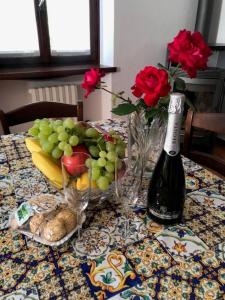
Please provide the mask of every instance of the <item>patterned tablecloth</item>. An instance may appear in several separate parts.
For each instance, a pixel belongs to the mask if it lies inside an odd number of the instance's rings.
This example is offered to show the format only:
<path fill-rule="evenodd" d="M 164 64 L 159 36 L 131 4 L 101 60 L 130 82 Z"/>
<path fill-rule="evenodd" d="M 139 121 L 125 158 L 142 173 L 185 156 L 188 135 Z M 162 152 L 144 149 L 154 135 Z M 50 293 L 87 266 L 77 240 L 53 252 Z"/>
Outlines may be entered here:
<path fill-rule="evenodd" d="M 124 222 L 124 216 L 121 208 L 110 202 L 105 202 L 102 208 L 91 212 L 85 223 L 83 234 L 83 242 L 74 250 L 72 240 L 57 248 L 48 247 L 37 243 L 20 234 L 7 230 L 7 224 L 10 211 L 34 195 L 42 193 L 58 193 L 34 166 L 24 143 L 24 135 L 16 134 L 0 137 L 0 299 L 83 299 L 113 299 L 145 300 L 154 299 L 223 299 L 225 291 L 225 185 L 223 180 L 196 164 L 187 159 L 183 159 L 186 175 L 187 196 L 183 223 L 176 226 L 162 226 L 153 222 L 147 215 L 141 199 L 134 211 L 130 213 L 131 233 L 128 239 L 124 240 L 122 233 Z M 100 124 L 107 129 L 113 127 L 126 136 L 126 122 L 108 121 Z M 84 257 L 84 253 L 89 253 L 88 257 Z"/>

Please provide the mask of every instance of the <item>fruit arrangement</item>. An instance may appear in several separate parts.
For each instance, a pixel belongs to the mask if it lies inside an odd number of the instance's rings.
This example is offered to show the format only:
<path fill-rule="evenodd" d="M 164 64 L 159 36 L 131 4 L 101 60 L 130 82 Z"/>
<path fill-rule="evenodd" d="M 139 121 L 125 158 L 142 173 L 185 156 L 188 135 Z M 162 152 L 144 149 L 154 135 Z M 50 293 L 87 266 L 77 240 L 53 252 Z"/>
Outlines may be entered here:
<path fill-rule="evenodd" d="M 125 156 L 125 151 L 126 145 L 119 135 L 112 130 L 107 133 L 98 131 L 96 128 L 90 127 L 86 122 L 75 122 L 70 118 L 63 120 L 40 119 L 35 120 L 33 126 L 29 129 L 28 133 L 37 139 L 43 151 L 55 160 L 61 160 L 67 169 L 67 172 L 74 176 L 85 178 L 90 171 L 94 187 L 95 185 L 101 190 L 107 190 L 114 179 L 115 170 L 121 170 L 123 166 L 122 160 Z M 90 155 L 91 158 L 86 159 L 85 153 Z M 86 167 L 81 168 L 80 166 L 85 163 Z"/>

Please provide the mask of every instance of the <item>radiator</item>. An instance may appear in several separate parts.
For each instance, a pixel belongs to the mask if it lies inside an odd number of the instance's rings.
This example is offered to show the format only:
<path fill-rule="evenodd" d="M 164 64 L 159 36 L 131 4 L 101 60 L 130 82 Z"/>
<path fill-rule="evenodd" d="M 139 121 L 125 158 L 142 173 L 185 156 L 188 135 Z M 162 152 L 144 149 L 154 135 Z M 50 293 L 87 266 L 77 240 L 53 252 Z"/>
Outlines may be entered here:
<path fill-rule="evenodd" d="M 45 101 L 50 102 L 57 102 L 76 105 L 78 101 L 78 97 L 77 86 L 73 84 L 69 85 L 64 85 L 47 87 L 33 88 L 29 89 L 28 92 L 30 93 L 31 97 L 31 101 L 32 103 Z"/>

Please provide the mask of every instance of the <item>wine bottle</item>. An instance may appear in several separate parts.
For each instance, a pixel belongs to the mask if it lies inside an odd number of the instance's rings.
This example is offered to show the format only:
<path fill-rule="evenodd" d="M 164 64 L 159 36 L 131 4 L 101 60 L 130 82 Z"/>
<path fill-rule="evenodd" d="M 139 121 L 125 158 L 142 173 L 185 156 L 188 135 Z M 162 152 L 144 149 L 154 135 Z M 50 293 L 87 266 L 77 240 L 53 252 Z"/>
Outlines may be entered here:
<path fill-rule="evenodd" d="M 185 179 L 183 166 L 180 151 L 180 130 L 183 112 L 183 110 L 185 95 L 178 93 L 171 93 L 168 111 L 168 124 L 164 147 L 154 170 L 149 186 L 147 198 L 148 199 L 147 210 L 150 217 L 155 221 L 164 224 L 173 224 L 180 221 L 182 216 L 185 197 Z"/>

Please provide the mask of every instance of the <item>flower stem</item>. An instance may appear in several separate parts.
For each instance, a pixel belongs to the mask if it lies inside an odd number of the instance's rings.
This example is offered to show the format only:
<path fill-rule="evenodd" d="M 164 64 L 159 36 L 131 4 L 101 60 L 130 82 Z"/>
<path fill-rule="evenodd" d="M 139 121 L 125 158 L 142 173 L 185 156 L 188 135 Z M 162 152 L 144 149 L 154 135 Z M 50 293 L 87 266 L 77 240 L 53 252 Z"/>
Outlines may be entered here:
<path fill-rule="evenodd" d="M 131 103 L 132 103 L 131 100 L 127 99 L 126 99 L 120 95 L 110 91 L 103 87 L 101 87 L 99 88 L 107 92 L 120 99 L 124 101 L 124 102 Z"/>
<path fill-rule="evenodd" d="M 176 67 L 175 69 L 171 75 L 173 78 L 180 67 L 181 65 L 181 64 L 179 63 Z"/>

